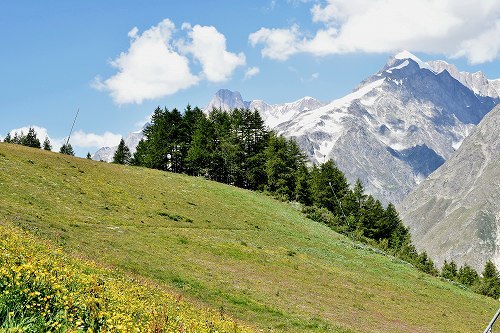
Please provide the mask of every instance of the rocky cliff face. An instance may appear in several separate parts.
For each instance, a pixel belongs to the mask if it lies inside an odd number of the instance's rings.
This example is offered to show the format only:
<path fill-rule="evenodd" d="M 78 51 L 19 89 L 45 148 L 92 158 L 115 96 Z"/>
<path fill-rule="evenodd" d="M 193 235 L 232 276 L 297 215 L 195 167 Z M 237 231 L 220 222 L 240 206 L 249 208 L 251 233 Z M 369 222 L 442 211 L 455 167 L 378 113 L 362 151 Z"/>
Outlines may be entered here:
<path fill-rule="evenodd" d="M 419 249 L 425 249 L 436 262 L 441 265 L 444 260 L 453 260 L 460 265 L 466 262 L 481 272 L 486 261 L 491 258 L 500 268 L 500 137 L 499 133 L 500 123 L 500 105 L 488 113 L 469 137 L 465 139 L 458 151 L 413 191 L 398 207 L 404 222 L 410 226 L 414 242 Z"/>

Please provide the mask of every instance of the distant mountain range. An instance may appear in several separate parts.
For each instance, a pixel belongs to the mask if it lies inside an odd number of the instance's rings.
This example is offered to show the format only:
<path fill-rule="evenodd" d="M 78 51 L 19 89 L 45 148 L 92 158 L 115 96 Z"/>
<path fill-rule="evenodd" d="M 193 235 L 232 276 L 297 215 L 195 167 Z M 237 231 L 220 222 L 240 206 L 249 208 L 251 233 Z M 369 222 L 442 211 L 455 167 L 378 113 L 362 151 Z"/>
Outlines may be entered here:
<path fill-rule="evenodd" d="M 204 109 L 207 114 L 215 107 L 225 110 L 236 108 L 247 108 L 259 110 L 267 126 L 286 137 L 295 139 L 313 164 L 333 159 L 344 172 L 351 183 L 358 178 L 364 183 L 367 191 L 385 203 L 391 202 L 398 203 L 419 183 L 448 159 L 485 115 L 500 101 L 500 80 L 487 80 L 482 73 L 460 72 L 452 65 L 442 61 L 424 62 L 405 50 L 390 58 L 382 69 L 362 82 L 352 93 L 329 103 L 323 103 L 311 97 L 305 97 L 294 102 L 272 105 L 260 100 L 244 101 L 240 93 L 224 89 L 219 90 Z M 94 155 L 94 159 L 111 160 L 114 148 L 103 148 Z"/>
<path fill-rule="evenodd" d="M 460 265 L 467 263 L 481 272 L 486 261 L 492 258 L 498 268 L 500 265 L 500 137 L 499 133 L 500 123 L 500 105 L 485 116 L 470 136 L 466 138 L 456 153 L 412 192 L 398 207 L 403 220 L 410 226 L 413 240 L 419 249 L 425 249 L 431 257 L 441 264 L 446 260 L 453 260 Z"/>

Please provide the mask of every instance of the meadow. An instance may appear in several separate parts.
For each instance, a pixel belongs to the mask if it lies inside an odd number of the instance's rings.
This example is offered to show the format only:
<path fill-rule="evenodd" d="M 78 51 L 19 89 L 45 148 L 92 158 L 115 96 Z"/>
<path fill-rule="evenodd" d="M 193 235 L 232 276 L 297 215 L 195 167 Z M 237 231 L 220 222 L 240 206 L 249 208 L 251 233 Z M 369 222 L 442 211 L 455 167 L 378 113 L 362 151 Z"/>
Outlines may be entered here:
<path fill-rule="evenodd" d="M 169 295 L 180 295 L 187 306 L 194 309 L 207 309 L 194 316 L 193 322 L 200 321 L 206 311 L 223 321 L 221 327 L 254 327 L 258 330 L 280 332 L 467 332 L 483 330 L 498 306 L 497 301 L 468 291 L 464 288 L 420 272 L 410 265 L 365 245 L 354 242 L 323 225 L 305 218 L 297 205 L 278 201 L 266 195 L 188 176 L 135 167 L 107 164 L 0 142 L 0 223 L 4 231 L 25 232 L 32 243 L 49 241 L 62 249 L 62 256 L 106 270 L 115 277 L 130 279 L 141 288 L 161 291 Z"/>

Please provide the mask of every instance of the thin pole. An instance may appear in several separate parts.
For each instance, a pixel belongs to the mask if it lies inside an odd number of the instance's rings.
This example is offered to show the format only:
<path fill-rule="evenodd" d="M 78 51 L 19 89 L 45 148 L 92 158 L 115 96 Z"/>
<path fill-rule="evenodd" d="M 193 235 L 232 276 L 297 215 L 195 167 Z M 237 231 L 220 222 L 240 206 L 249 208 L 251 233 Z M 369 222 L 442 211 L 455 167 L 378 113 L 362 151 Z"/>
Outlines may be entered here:
<path fill-rule="evenodd" d="M 328 182 L 329 185 L 333 194 L 334 194 L 334 196 L 341 210 L 342 214 L 345 220 L 346 217 L 343 210 L 341 203 L 338 199 L 334 190 L 332 186 L 331 182 Z"/>
<path fill-rule="evenodd" d="M 71 127 L 71 129 L 69 133 L 68 138 L 66 142 L 66 147 L 68 147 L 69 142 L 74 126 L 79 113 L 79 109 L 78 107 L 73 123 Z"/>
<path fill-rule="evenodd" d="M 328 183 L 333 194 L 341 210 L 342 214 L 342 215 L 344 219 L 347 224 L 348 229 L 350 229 L 350 226 L 348 221 L 346 217 L 342 207 L 341 202 L 336 195 L 336 194 L 330 181 Z M 352 232 L 350 234 L 352 240 L 354 241 L 354 236 Z M 349 234 L 349 231 L 348 232 Z"/>
<path fill-rule="evenodd" d="M 500 309 L 498 309 L 498 310 L 486 328 L 483 333 L 491 333 L 492 331 L 492 327 L 495 322 L 500 315 Z"/>

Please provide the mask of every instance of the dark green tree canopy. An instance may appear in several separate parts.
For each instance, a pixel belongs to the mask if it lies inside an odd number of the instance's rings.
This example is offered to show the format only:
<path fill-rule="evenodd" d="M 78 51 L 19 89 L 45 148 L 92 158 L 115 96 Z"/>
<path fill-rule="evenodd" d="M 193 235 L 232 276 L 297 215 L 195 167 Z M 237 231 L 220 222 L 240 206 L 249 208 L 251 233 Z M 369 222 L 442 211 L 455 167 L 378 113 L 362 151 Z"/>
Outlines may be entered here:
<path fill-rule="evenodd" d="M 43 149 L 49 151 L 53 150 L 52 149 L 52 146 L 48 137 L 45 137 L 43 144 Z"/>
<path fill-rule="evenodd" d="M 21 139 L 21 143 L 22 145 L 34 148 L 41 148 L 41 145 L 36 133 L 33 127 L 30 127 L 26 136 L 25 136 Z"/>
<path fill-rule="evenodd" d="M 122 137 L 113 158 L 113 163 L 120 164 L 130 164 L 131 156 L 130 150 L 129 149 L 125 143 L 124 139 Z"/>
<path fill-rule="evenodd" d="M 66 143 L 62 145 L 59 151 L 60 153 L 68 155 L 74 156 L 74 151 L 70 143 Z"/>

